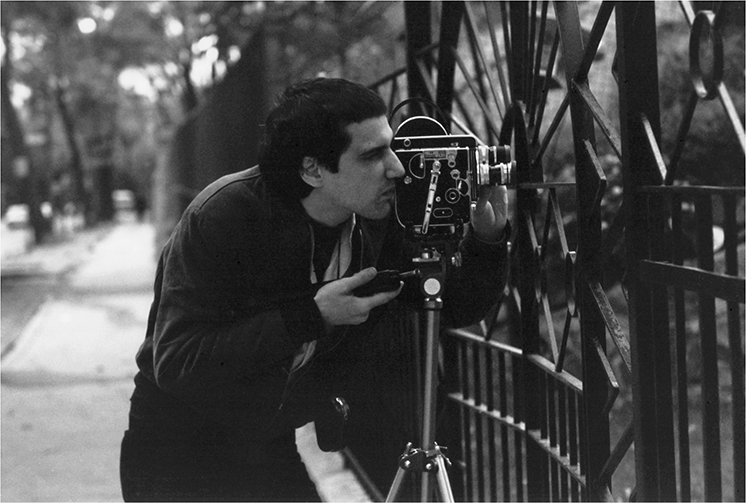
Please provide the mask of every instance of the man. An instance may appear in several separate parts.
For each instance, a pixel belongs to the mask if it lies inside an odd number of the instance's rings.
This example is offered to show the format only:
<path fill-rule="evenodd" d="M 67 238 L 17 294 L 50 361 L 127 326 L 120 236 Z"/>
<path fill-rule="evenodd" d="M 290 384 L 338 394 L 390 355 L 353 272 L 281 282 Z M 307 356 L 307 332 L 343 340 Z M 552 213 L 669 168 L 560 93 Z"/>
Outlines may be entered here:
<path fill-rule="evenodd" d="M 341 79 L 314 79 L 289 87 L 267 119 L 259 166 L 221 178 L 202 191 L 187 209 L 161 254 L 155 281 L 155 293 L 145 339 L 136 357 L 139 370 L 131 403 L 129 428 L 122 442 L 121 477 L 124 500 L 204 500 L 319 501 L 296 449 L 293 429 L 318 418 L 322 405 L 342 379 L 345 363 L 335 356 L 340 348 L 354 346 L 355 338 L 364 337 L 403 288 L 359 298 L 352 291 L 374 278 L 377 268 L 403 268 L 401 235 L 392 216 L 396 180 L 404 175 L 403 167 L 391 149 L 392 134 L 381 97 L 364 87 Z M 467 323 L 490 307 L 504 283 L 506 254 L 505 237 L 507 198 L 504 188 L 490 188 L 479 201 L 467 236 L 462 244 L 464 265 L 461 277 L 447 283 L 455 297 L 472 292 L 483 300 L 470 303 Z"/>

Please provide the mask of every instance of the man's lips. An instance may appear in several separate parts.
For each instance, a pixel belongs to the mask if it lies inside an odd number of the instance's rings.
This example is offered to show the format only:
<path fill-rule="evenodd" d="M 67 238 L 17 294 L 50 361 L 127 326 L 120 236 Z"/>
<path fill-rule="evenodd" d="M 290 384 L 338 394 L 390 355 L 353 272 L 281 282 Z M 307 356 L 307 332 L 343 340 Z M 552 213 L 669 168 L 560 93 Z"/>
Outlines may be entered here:
<path fill-rule="evenodd" d="M 397 187 L 393 186 L 388 188 L 382 193 L 382 197 L 385 198 L 392 198 L 395 196 L 396 192 L 396 188 Z"/>

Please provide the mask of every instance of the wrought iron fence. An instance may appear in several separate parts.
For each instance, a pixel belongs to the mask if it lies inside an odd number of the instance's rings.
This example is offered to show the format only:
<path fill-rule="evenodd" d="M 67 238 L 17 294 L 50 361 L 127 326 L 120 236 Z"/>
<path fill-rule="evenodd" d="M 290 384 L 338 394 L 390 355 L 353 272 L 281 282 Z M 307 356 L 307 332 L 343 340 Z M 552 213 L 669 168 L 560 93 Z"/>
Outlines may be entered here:
<path fill-rule="evenodd" d="M 730 140 L 742 157 L 746 147 L 743 125 L 743 64 L 724 58 L 723 34 L 729 19 L 739 18 L 733 41 L 743 44 L 743 2 L 726 2 L 697 13 L 688 2 L 528 2 L 405 2 L 409 66 L 372 84 L 393 105 L 411 95 L 432 99 L 447 117 L 447 129 L 476 135 L 488 144 L 511 144 L 517 163 L 517 183 L 512 198 L 511 276 L 502 301 L 478 327 L 447 330 L 443 335 L 441 437 L 450 441 L 451 477 L 459 500 L 744 500 L 744 190 L 742 178 L 720 185 L 699 183 L 686 160 L 697 137 L 691 134 L 698 106 L 716 99 L 723 105 L 713 117 L 730 125 Z M 661 107 L 660 54 L 674 46 L 658 46 L 662 24 L 671 32 L 682 26 L 687 30 L 691 92 L 679 107 Z M 408 426 L 390 425 L 393 441 L 416 429 L 418 369 L 414 364 L 401 371 L 397 386 L 406 399 L 397 410 Z M 365 455 L 353 439 L 352 451 L 381 487 L 394 471 L 375 466 L 389 461 Z M 416 357 L 417 333 L 399 343 Z M 723 73 L 737 74 L 735 95 L 724 84 Z M 708 152 L 714 170 L 728 171 L 716 152 Z M 438 19 L 439 39 L 433 43 L 431 19 Z M 662 117 L 662 112 L 678 111 L 676 118 Z M 735 62 L 742 65 L 733 72 L 723 71 Z M 677 133 L 661 130 L 663 122 Z"/>

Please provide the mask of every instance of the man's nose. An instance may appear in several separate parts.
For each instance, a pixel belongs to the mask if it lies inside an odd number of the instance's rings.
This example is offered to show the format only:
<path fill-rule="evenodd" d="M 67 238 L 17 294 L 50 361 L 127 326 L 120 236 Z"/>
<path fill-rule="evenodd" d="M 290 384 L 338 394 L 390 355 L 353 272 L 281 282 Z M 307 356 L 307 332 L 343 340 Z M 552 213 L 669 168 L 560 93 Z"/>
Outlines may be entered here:
<path fill-rule="evenodd" d="M 402 177 L 406 174 L 402 164 L 399 159 L 393 151 L 389 151 L 389 155 L 387 159 L 387 178 L 392 179 L 397 179 Z"/>

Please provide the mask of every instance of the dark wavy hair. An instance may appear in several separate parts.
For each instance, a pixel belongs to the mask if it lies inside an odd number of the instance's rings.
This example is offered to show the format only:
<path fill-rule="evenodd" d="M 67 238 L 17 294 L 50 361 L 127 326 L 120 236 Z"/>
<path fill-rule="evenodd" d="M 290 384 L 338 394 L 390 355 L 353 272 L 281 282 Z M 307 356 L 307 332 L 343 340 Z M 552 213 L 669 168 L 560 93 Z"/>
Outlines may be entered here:
<path fill-rule="evenodd" d="M 340 156 L 352 141 L 344 128 L 350 124 L 361 122 L 367 119 L 386 115 L 388 109 L 381 97 L 373 91 L 359 84 L 342 79 L 316 78 L 297 83 L 287 88 L 279 97 L 276 107 L 270 112 L 265 124 L 262 144 L 259 155 L 259 166 L 269 188 L 281 196 L 301 200 L 313 190 L 300 176 L 303 158 L 307 156 L 314 158 L 328 170 L 336 173 Z"/>

